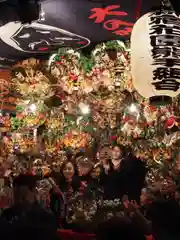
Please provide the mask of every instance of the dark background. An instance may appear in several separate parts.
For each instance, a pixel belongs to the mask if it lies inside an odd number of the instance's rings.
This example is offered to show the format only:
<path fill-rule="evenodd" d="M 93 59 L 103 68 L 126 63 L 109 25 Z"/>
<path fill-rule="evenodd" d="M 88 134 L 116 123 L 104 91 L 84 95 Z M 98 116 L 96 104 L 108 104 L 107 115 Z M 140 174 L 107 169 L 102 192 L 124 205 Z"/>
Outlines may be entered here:
<path fill-rule="evenodd" d="M 116 19 L 128 22 L 134 23 L 138 17 L 146 13 L 155 6 L 159 4 L 159 0 L 90 0 L 48 0 L 42 2 L 42 8 L 45 13 L 45 19 L 42 23 L 60 28 L 82 36 L 87 38 L 92 42 L 86 49 L 82 49 L 87 55 L 96 44 L 101 42 L 115 39 L 119 39 L 124 40 L 129 39 L 129 36 L 119 36 L 103 28 L 103 23 L 95 23 L 95 19 L 89 19 L 93 12 L 92 13 L 91 9 L 96 8 L 104 8 L 111 5 L 118 5 L 121 7 L 114 11 L 123 11 L 127 13 L 127 16 L 106 16 L 105 20 Z M 45 58 L 49 57 L 50 53 L 30 54 L 23 52 L 18 51 L 7 45 L 0 40 L 0 63 L 1 67 L 6 67 L 13 64 L 16 61 L 28 58 L 28 57 Z M 13 6 L 8 5 L 5 1 L 5 3 L 0 3 L 0 27 L 7 23 L 12 22 L 18 21 L 18 18 Z M 0 38 L 2 33 L 0 28 Z"/>

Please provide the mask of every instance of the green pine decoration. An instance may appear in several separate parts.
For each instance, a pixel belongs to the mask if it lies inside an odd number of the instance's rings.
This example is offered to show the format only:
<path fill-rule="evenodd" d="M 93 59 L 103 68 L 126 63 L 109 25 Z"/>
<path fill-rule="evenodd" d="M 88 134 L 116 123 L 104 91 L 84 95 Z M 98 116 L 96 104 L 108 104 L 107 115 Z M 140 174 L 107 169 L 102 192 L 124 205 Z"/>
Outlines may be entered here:
<path fill-rule="evenodd" d="M 80 56 L 79 63 L 82 68 L 83 69 L 85 73 L 89 73 L 92 69 L 94 65 L 95 64 L 93 58 L 92 60 L 91 56 L 85 56 L 81 54 Z"/>

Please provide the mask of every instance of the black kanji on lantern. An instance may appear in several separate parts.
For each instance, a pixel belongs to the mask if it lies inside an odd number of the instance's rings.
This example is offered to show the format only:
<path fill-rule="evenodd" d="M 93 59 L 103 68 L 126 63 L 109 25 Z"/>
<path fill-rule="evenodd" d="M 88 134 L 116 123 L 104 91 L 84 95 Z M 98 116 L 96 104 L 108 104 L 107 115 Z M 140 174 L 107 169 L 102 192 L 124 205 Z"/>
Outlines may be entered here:
<path fill-rule="evenodd" d="M 157 46 L 162 47 L 171 46 L 171 47 L 173 46 L 180 47 L 180 30 L 179 33 L 176 37 L 176 34 L 169 34 L 169 35 L 164 33 L 164 34 L 155 35 L 151 35 L 150 38 L 152 47 L 153 46 Z"/>
<path fill-rule="evenodd" d="M 166 90 L 177 91 L 179 89 L 180 85 L 180 69 L 176 68 L 170 68 L 160 67 L 153 71 L 154 78 L 153 79 L 155 82 L 152 83 L 155 87 L 157 90 Z"/>
<path fill-rule="evenodd" d="M 175 80 L 173 78 L 171 79 L 165 79 L 161 81 L 153 82 L 152 85 L 154 85 L 157 91 L 158 90 L 166 90 L 177 91 L 179 89 L 180 85 L 180 83 Z"/>
<path fill-rule="evenodd" d="M 173 67 L 174 65 L 179 66 L 180 66 L 180 59 L 170 58 L 165 58 L 165 55 L 164 58 L 161 58 L 155 59 L 153 64 L 151 65 L 163 65 L 164 67 L 168 66 L 166 67 Z"/>
<path fill-rule="evenodd" d="M 150 17 L 150 22 L 151 20 L 150 25 L 151 25 L 155 27 L 156 25 L 165 24 L 167 26 L 169 24 L 177 25 L 178 26 L 177 22 L 175 21 L 177 21 L 177 17 L 172 10 L 172 12 L 170 12 L 170 11 L 162 13 L 161 11 L 157 12 L 159 11 L 152 13 L 152 15 Z"/>
<path fill-rule="evenodd" d="M 165 78 L 175 78 L 180 79 L 180 69 L 176 68 L 172 68 L 158 67 L 157 69 L 153 71 L 154 76 L 153 80 L 157 80 L 157 79 L 161 80 Z"/>
<path fill-rule="evenodd" d="M 153 59 L 157 59 L 163 56 L 166 58 L 169 57 L 175 58 L 179 58 L 180 56 L 180 48 L 174 47 L 173 48 L 169 46 L 168 46 L 161 48 L 157 46 L 156 48 L 156 46 L 152 49 L 152 53 Z"/>
<path fill-rule="evenodd" d="M 166 11 L 162 12 L 158 11 L 151 14 L 150 19 L 150 43 L 152 47 L 151 52 L 153 60 L 152 65 L 157 65 L 157 68 L 153 72 L 153 81 L 152 85 L 158 90 L 163 90 L 178 91 L 180 87 L 180 28 L 180 20 L 173 11 Z"/>

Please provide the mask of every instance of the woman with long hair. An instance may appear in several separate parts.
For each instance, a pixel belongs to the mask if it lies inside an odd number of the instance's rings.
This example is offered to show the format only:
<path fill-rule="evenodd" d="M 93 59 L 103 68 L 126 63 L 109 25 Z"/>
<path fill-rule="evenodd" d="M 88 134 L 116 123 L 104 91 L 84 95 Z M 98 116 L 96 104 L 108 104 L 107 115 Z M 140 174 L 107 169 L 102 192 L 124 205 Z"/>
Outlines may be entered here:
<path fill-rule="evenodd" d="M 74 183 L 73 179 L 74 177 L 77 173 L 76 167 L 70 160 L 66 160 L 61 166 L 60 173 L 60 177 L 58 182 L 55 183 L 58 184 L 54 187 L 52 189 L 50 193 L 50 207 L 56 218 L 58 222 L 60 221 L 61 224 L 65 225 L 66 223 L 65 219 L 66 215 L 66 209 L 67 201 L 72 194 L 77 190 L 76 186 Z"/>
<path fill-rule="evenodd" d="M 65 193 L 77 191 L 77 188 L 75 184 L 74 183 L 74 176 L 77 176 L 77 170 L 76 165 L 70 160 L 68 160 L 64 162 L 61 167 L 61 179 L 59 185 L 60 188 L 63 193 Z"/>

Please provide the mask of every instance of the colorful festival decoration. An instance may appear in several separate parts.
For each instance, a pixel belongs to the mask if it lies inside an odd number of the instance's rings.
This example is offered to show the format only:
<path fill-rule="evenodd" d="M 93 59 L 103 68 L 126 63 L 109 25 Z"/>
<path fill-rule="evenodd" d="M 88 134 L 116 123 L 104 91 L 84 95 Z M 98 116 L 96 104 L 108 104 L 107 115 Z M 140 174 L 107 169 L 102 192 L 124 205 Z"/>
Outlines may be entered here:
<path fill-rule="evenodd" d="M 31 102 L 27 100 L 28 101 L 23 101 L 18 104 L 21 104 L 17 106 L 16 118 L 11 118 L 12 120 L 12 130 L 31 130 L 36 128 L 43 124 L 46 121 L 48 108 L 44 105 L 42 101 L 35 102 Z"/>
<path fill-rule="evenodd" d="M 18 132 L 14 132 L 16 133 L 12 133 L 11 136 L 5 137 L 3 139 L 7 153 L 13 154 L 14 153 L 25 153 L 30 151 L 34 148 L 36 147 L 36 141 L 34 141 L 33 135 L 28 133 Z"/>
<path fill-rule="evenodd" d="M 52 61 L 50 67 L 51 74 L 57 79 L 57 86 L 61 88 L 65 93 L 71 94 L 75 91 L 77 91 L 82 87 L 83 75 L 83 71 L 80 67 L 79 60 L 80 62 L 80 53 L 77 52 L 72 49 L 61 49 Z"/>
<path fill-rule="evenodd" d="M 57 54 L 52 55 L 48 63 L 43 63 L 43 65 L 35 60 L 25 60 L 20 68 L 23 71 L 13 76 L 14 87 L 20 95 L 17 107 L 16 117 L 10 117 L 10 130 L 13 134 L 4 139 L 11 153 L 16 147 L 20 152 L 28 152 L 32 146 L 38 145 L 39 151 L 52 157 L 57 156 L 61 156 L 63 151 L 70 150 L 74 152 L 83 151 L 93 147 L 95 142 L 102 144 L 110 144 L 115 141 L 129 149 L 130 147 L 138 158 L 152 166 L 162 166 L 165 162 L 171 165 L 173 155 L 180 146 L 180 120 L 179 97 L 174 98 L 171 104 L 161 105 L 150 105 L 149 97 L 157 96 L 157 94 L 145 96 L 141 91 L 138 91 L 137 85 L 132 83 L 131 67 L 130 60 L 131 51 L 129 43 L 123 43 L 120 41 L 111 41 L 97 45 L 89 56 L 85 56 L 82 52 L 73 50 L 68 48 L 61 49 Z M 46 99 L 56 96 L 62 104 L 58 107 L 46 105 Z M 38 75 L 36 70 L 44 66 L 47 68 Z M 21 84 L 26 84 L 26 92 L 22 90 Z M 31 80 L 36 79 L 37 75 L 40 76 L 39 82 Z M 12 73 L 17 73 L 17 67 L 14 67 Z M 147 74 L 143 74 L 144 81 L 148 78 Z M 132 51 L 135 49 L 132 45 Z M 43 79 L 47 80 L 46 84 Z M 137 91 L 133 88 L 136 87 Z"/>
<path fill-rule="evenodd" d="M 85 148 L 89 143 L 90 145 L 91 137 L 88 133 L 87 133 L 79 131 L 72 131 L 68 132 L 68 133 L 64 135 L 63 139 L 61 140 L 62 146 L 63 144 L 66 148 L 79 149 Z"/>
<path fill-rule="evenodd" d="M 179 112 L 176 107 L 179 101 L 179 98 L 177 98 L 172 105 L 163 106 L 157 107 L 151 106 L 146 102 L 144 102 L 139 105 L 132 104 L 125 112 L 122 121 L 122 127 L 119 134 L 118 142 L 125 146 L 131 146 L 137 157 L 144 160 L 150 164 L 156 163 L 161 164 L 165 161 L 171 161 L 171 158 L 173 158 L 173 153 L 177 151 L 180 143 L 179 141 L 180 137 Z"/>
<path fill-rule="evenodd" d="M 52 88 L 52 84 L 55 84 L 53 77 L 47 70 L 45 63 L 39 63 L 41 62 L 35 59 L 29 59 L 23 61 L 15 66 L 12 70 L 12 81 L 14 85 L 15 90 L 19 93 L 22 98 L 28 100 L 44 100 L 54 95 L 54 89 Z"/>
<path fill-rule="evenodd" d="M 130 49 L 128 44 L 124 44 L 123 42 L 119 41 L 110 41 L 105 44 L 105 43 L 98 45 L 92 53 L 92 56 L 94 60 L 94 66 L 91 73 L 92 74 L 92 78 L 96 84 L 96 85 L 100 87 L 101 86 L 108 88 L 109 91 L 112 91 L 118 88 L 118 89 L 122 91 L 128 88 L 131 89 L 132 85 L 131 83 L 130 62 Z"/>
<path fill-rule="evenodd" d="M 10 116 L 8 113 L 4 115 L 2 114 L 0 114 L 0 131 L 1 133 L 5 132 L 9 132 L 11 128 Z"/>

